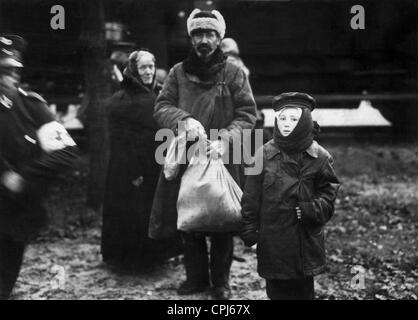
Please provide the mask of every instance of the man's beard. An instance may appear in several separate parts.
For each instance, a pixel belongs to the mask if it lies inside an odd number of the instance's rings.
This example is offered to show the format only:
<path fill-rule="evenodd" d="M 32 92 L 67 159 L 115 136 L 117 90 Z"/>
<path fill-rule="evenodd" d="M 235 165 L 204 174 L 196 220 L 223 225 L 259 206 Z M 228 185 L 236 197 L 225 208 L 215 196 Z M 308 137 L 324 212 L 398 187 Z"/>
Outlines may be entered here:
<path fill-rule="evenodd" d="M 206 58 L 210 56 L 214 51 L 211 47 L 210 45 L 204 44 L 200 44 L 202 45 L 198 45 L 196 48 L 197 51 L 201 57 Z"/>

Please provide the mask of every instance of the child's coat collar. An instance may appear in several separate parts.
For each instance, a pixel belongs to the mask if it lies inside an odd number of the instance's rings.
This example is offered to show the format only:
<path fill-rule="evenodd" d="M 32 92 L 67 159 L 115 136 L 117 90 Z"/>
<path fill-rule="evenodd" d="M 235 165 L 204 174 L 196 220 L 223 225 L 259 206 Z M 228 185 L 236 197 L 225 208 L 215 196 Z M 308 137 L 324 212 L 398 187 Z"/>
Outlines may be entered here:
<path fill-rule="evenodd" d="M 269 143 L 266 149 L 266 155 L 268 160 L 272 159 L 273 157 L 281 152 L 277 145 L 272 141 L 273 142 Z M 319 147 L 318 143 L 314 140 L 312 144 L 305 150 L 310 156 L 314 158 L 318 158 L 318 153 Z"/>

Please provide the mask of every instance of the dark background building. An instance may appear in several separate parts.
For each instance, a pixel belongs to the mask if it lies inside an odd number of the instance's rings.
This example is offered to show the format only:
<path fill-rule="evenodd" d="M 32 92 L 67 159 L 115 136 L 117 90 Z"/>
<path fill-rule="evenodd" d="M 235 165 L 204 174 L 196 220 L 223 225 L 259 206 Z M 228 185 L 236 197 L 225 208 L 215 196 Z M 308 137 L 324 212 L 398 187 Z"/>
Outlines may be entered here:
<path fill-rule="evenodd" d="M 104 0 L 107 34 L 122 41 L 134 42 L 138 47 L 145 47 L 156 53 L 159 67 L 167 69 L 184 58 L 189 49 L 186 27 L 187 16 L 194 7 L 205 9 L 220 9 L 227 23 L 227 37 L 232 37 L 238 42 L 243 60 L 251 72 L 251 82 L 260 108 L 269 107 L 271 96 L 283 91 L 303 91 L 311 93 L 319 100 L 321 106 L 334 107 L 356 107 L 362 98 L 370 98 L 382 113 L 396 124 L 405 124 L 411 127 L 417 118 L 418 99 L 417 90 L 418 2 L 411 0 L 352 1 L 348 0 L 291 0 L 287 1 L 227 0 L 202 1 L 184 0 L 177 1 L 161 0 Z M 78 99 L 84 87 L 84 80 L 82 64 L 83 49 L 79 42 L 82 23 L 80 0 L 63 0 L 59 2 L 47 0 L 28 1 L 22 0 L 0 0 L 0 31 L 20 34 L 29 41 L 24 80 L 51 101 Z M 52 16 L 50 10 L 55 3 L 65 7 L 65 30 L 51 30 L 50 23 Z M 365 10 L 365 30 L 353 30 L 350 25 L 353 15 L 350 11 L 353 5 L 362 5 Z M 112 41 L 108 41 L 108 51 L 112 50 Z M 394 111 L 403 109 L 402 115 Z"/>

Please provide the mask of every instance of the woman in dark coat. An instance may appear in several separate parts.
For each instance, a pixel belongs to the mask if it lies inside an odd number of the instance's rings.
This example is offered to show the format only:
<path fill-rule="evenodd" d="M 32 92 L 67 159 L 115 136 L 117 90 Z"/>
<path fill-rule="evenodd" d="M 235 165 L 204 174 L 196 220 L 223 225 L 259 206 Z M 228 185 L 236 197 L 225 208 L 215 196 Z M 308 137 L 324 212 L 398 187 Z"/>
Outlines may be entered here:
<path fill-rule="evenodd" d="M 129 58 L 129 63 L 124 72 L 124 79 L 121 85 L 121 90 L 115 93 L 108 102 L 108 119 L 110 139 L 110 155 L 103 211 L 102 250 L 103 260 L 108 263 L 124 269 L 131 270 L 151 265 L 155 262 L 175 255 L 179 253 L 177 240 L 170 239 L 159 241 L 148 239 L 148 230 L 149 216 L 160 169 L 159 165 L 155 161 L 155 150 L 158 144 L 155 140 L 155 134 L 158 128 L 153 118 L 154 101 L 161 87 L 155 80 L 155 58 L 150 52 L 142 50 L 133 52 Z"/>

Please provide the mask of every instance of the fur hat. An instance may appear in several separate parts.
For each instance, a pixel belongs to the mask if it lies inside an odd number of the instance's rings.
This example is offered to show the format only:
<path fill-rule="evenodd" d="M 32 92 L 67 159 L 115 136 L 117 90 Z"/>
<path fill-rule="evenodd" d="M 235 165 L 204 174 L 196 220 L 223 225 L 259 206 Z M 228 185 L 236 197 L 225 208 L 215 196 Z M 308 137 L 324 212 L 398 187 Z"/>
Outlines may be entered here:
<path fill-rule="evenodd" d="M 191 13 L 187 20 L 187 28 L 189 36 L 191 36 L 192 32 L 199 29 L 208 30 L 212 30 L 216 31 L 219 35 L 222 40 L 225 35 L 226 26 L 225 21 L 223 17 L 220 12 L 216 10 L 208 11 L 202 11 L 199 9 L 194 9 Z M 205 14 L 200 16 L 199 13 Z"/>

